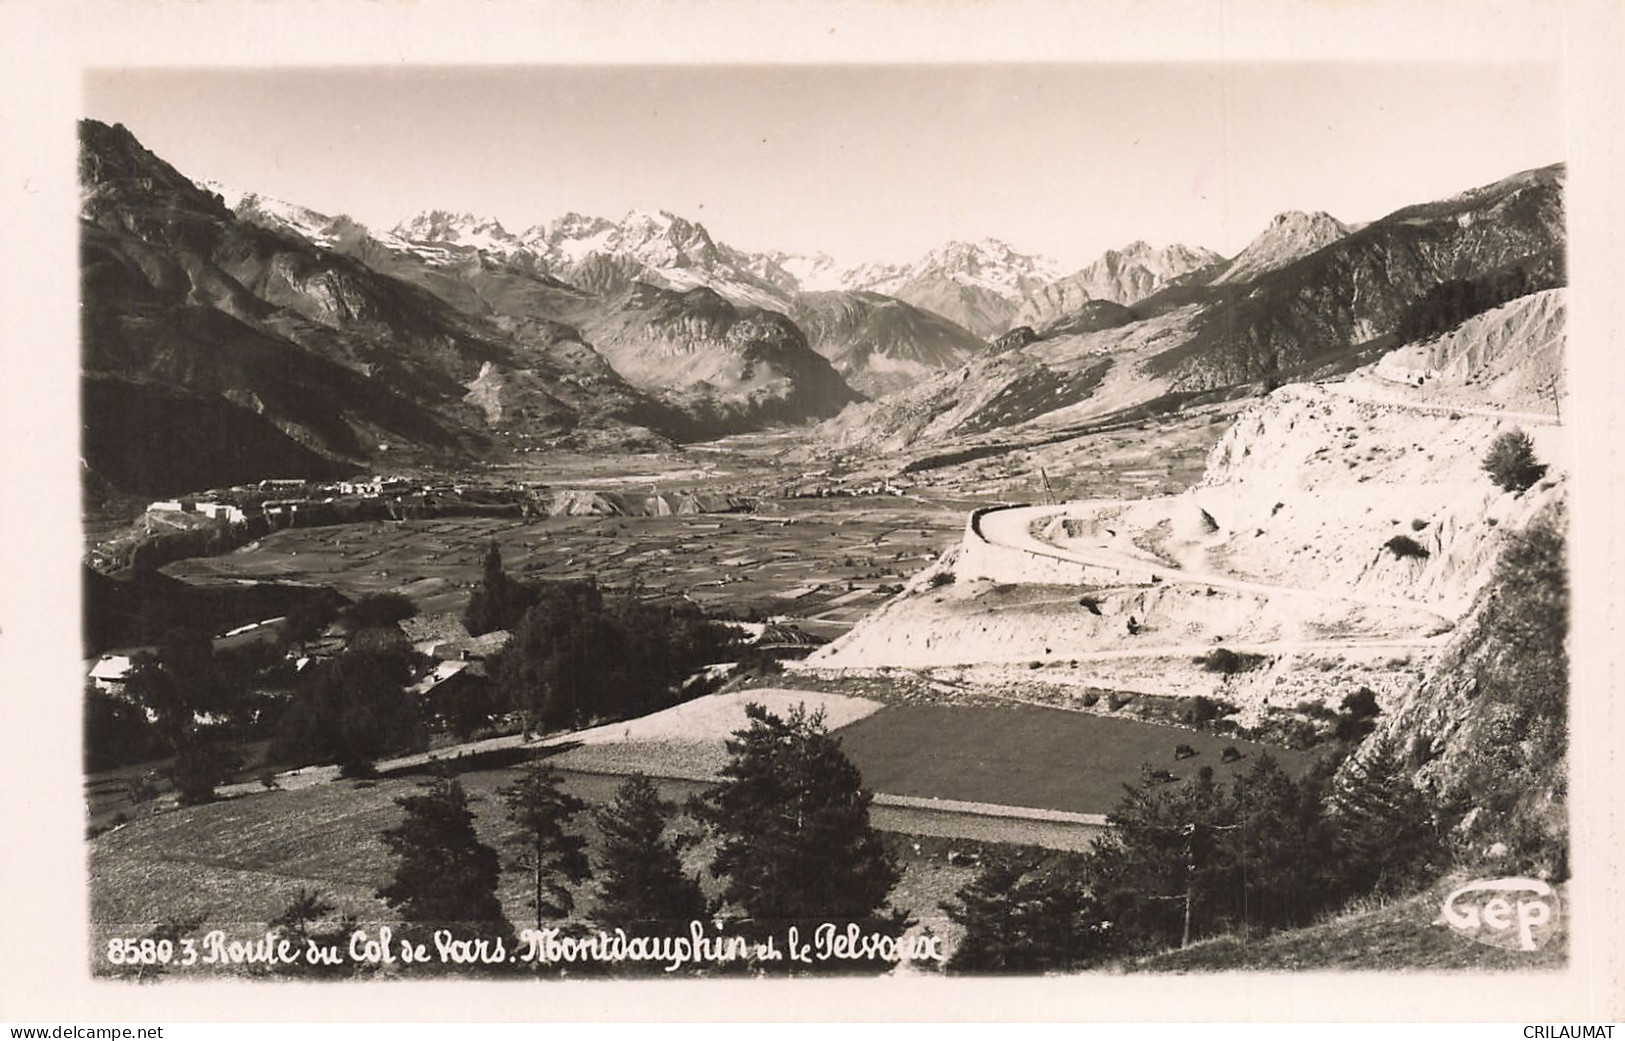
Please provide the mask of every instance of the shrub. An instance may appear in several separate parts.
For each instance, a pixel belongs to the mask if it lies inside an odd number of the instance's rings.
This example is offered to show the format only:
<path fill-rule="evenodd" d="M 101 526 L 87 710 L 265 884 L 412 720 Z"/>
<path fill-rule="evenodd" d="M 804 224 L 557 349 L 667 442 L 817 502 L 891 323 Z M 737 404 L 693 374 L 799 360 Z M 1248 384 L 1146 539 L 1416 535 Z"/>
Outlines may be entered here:
<path fill-rule="evenodd" d="M 1535 461 L 1532 442 L 1522 430 L 1515 429 L 1502 434 L 1493 441 L 1483 461 L 1483 468 L 1497 486 L 1515 493 L 1521 493 L 1541 481 L 1548 467 Z"/>
<path fill-rule="evenodd" d="M 1175 753 L 1176 760 L 1181 760 L 1192 757 L 1198 754 L 1196 750 L 1189 744 L 1182 743 L 1176 746 Z"/>
<path fill-rule="evenodd" d="M 339 613 L 340 620 L 352 631 L 368 628 L 391 625 L 416 615 L 418 609 L 409 598 L 400 593 L 389 592 L 367 595 Z"/>
<path fill-rule="evenodd" d="M 1402 535 L 1395 535 L 1386 542 L 1384 547 L 1388 550 L 1398 559 L 1414 558 L 1419 559 L 1426 559 L 1431 555 L 1424 546 L 1408 536 Z"/>
<path fill-rule="evenodd" d="M 946 570 L 939 571 L 932 575 L 929 581 L 930 588 L 939 588 L 954 583 L 956 579 L 954 572 Z"/>
<path fill-rule="evenodd" d="M 1180 698 L 1175 714 L 1181 723 L 1198 726 L 1210 722 L 1218 717 L 1219 711 L 1218 705 L 1213 699 L 1203 696 Z"/>
<path fill-rule="evenodd" d="M 1228 675 L 1251 670 L 1260 666 L 1266 660 L 1263 655 L 1248 653 L 1240 653 L 1221 647 L 1214 649 L 1196 661 L 1207 671 L 1221 673 Z"/>
<path fill-rule="evenodd" d="M 1429 523 L 1427 520 L 1418 518 L 1412 520 L 1411 525 L 1413 531 L 1421 531 L 1428 527 Z"/>

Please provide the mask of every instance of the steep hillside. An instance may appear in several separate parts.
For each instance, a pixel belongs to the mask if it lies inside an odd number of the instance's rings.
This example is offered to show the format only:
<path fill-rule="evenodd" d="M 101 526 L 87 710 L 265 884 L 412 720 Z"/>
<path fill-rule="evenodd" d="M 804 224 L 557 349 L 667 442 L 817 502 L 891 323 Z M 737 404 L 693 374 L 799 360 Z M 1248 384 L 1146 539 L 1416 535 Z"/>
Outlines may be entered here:
<path fill-rule="evenodd" d="M 1554 289 L 1527 295 L 1473 317 L 1439 337 L 1410 344 L 1384 355 L 1370 371 L 1372 377 L 1406 393 L 1423 393 L 1431 400 L 1528 412 L 1548 412 L 1565 395 L 1564 366 L 1566 289 Z"/>
<path fill-rule="evenodd" d="M 451 306 L 423 289 L 380 274 L 359 261 L 297 236 L 237 218 L 217 195 L 202 190 L 145 148 L 124 127 L 81 123 L 81 272 L 84 307 L 82 365 L 94 394 L 114 407 L 86 412 L 86 463 L 111 485 L 146 492 L 181 491 L 217 482 L 221 473 L 241 477 L 328 473 L 364 465 L 385 449 L 396 459 L 447 462 L 488 455 L 512 436 L 558 438 L 585 427 L 636 434 L 625 419 L 643 400 L 617 379 L 601 387 L 573 383 L 574 368 L 538 341 L 526 341 Z M 494 430 L 466 399 L 469 383 L 487 368 L 529 373 L 542 391 L 525 430 Z M 159 417 L 159 400 L 178 410 Z"/>
<path fill-rule="evenodd" d="M 1119 250 L 1110 250 L 1085 268 L 1034 291 L 1016 312 L 1011 324 L 1044 328 L 1074 313 L 1091 301 L 1104 301 L 1121 305 L 1131 305 L 1147 297 L 1174 280 L 1222 262 L 1223 258 L 1210 250 L 1176 244 L 1157 250 L 1142 241 L 1137 241 Z"/>
<path fill-rule="evenodd" d="M 1489 279 L 1512 269 L 1538 273 L 1530 290 L 1562 285 L 1561 255 L 1565 244 L 1562 165 L 1521 174 L 1441 202 L 1399 210 L 1295 262 L 1255 279 L 1246 295 L 1232 295 L 1200 313 L 1184 343 L 1149 362 L 1147 371 L 1172 378 L 1176 390 L 1196 390 L 1256 380 L 1343 352 L 1394 331 L 1412 308 L 1439 284 L 1455 280 Z"/>
<path fill-rule="evenodd" d="M 585 335 L 624 377 L 688 415 L 707 433 L 744 431 L 772 423 L 788 423 L 829 416 L 859 398 L 824 358 L 811 349 L 800 329 L 784 315 L 771 311 L 736 307 L 713 290 L 701 287 L 681 293 L 637 282 L 584 324 Z"/>
<path fill-rule="evenodd" d="M 1018 421 L 1049 426 L 1087 422 L 1218 392 L 1232 395 L 1276 383 L 1323 377 L 1352 369 L 1411 339 L 1432 338 L 1476 313 L 1564 283 L 1563 166 L 1527 172 L 1438 203 L 1401 210 L 1243 283 L 1204 283 L 1205 268 L 1171 280 L 1151 295 L 1126 307 L 1091 299 L 1001 355 L 1000 365 L 972 365 L 901 392 L 869 415 L 861 434 L 844 421 L 833 439 L 845 448 L 907 445 L 921 436 L 948 436 L 953 430 L 919 421 L 945 412 L 942 401 L 983 402 L 998 399 L 1005 386 L 1031 371 L 1020 359 L 1072 374 L 1107 363 L 1109 367 L 1088 396 L 1059 398 L 1048 408 L 1018 410 Z M 1263 243 L 1248 266 L 1281 260 L 1291 251 L 1284 235 Z M 1323 236 L 1334 230 L 1324 221 L 1309 221 Z M 1528 399 L 1527 393 L 1509 390 L 1507 401 Z"/>
<path fill-rule="evenodd" d="M 942 370 L 956 368 L 987 347 L 975 335 L 945 318 L 882 294 L 860 291 L 799 293 L 788 315 L 804 331 L 812 348 L 828 359 L 852 387 L 873 398 L 913 385 Z"/>
<path fill-rule="evenodd" d="M 1568 872 L 1567 761 L 1569 684 L 1566 645 L 1569 626 L 1566 554 L 1567 502 L 1559 493 L 1532 500 L 1528 522 L 1505 530 L 1486 581 L 1451 641 L 1421 681 L 1383 719 L 1366 747 L 1390 740 L 1404 751 L 1418 783 L 1432 792 L 1465 855 L 1510 873 L 1562 878 Z"/>

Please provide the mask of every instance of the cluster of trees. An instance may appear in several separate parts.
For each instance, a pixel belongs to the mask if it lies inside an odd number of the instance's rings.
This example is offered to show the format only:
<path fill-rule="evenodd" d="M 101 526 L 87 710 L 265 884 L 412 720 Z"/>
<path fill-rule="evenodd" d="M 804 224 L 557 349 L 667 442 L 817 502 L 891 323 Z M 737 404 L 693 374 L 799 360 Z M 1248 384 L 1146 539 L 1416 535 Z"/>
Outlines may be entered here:
<path fill-rule="evenodd" d="M 819 717 L 798 710 L 783 717 L 751 705 L 748 724 L 729 741 L 730 760 L 720 779 L 685 808 L 704 833 L 676 829 L 677 809 L 646 777 L 633 777 L 592 817 L 602 839 L 593 858 L 573 822 L 587 810 L 547 765 L 534 766 L 499 793 L 507 809 L 509 859 L 480 841 L 464 789 L 447 777 L 400 801 L 406 815 L 384 837 L 397 857 L 396 874 L 380 893 L 401 916 L 406 930 L 451 927 L 461 936 L 512 937 L 497 894 L 504 867 L 522 873 L 526 902 L 539 928 L 574 914 L 576 893 L 591 879 L 593 923 L 637 935 L 682 935 L 693 920 L 716 920 L 733 935 L 759 940 L 798 925 L 806 936 L 820 923 L 856 923 L 865 932 L 897 937 L 913 923 L 889 902 L 902 872 L 869 819 L 870 793 Z M 1339 774 L 1325 762 L 1297 778 L 1266 754 L 1227 784 L 1206 769 L 1186 784 L 1166 784 L 1147 775 L 1109 816 L 1115 830 L 1084 855 L 997 850 L 942 909 L 966 932 L 947 968 L 966 973 L 1031 973 L 1080 969 L 1114 957 L 1162 949 L 1225 931 L 1265 931 L 1301 925 L 1361 894 L 1397 892 L 1438 872 L 1447 854 L 1434 805 L 1411 781 L 1404 756 L 1392 742 L 1378 742 Z M 708 836 L 714 897 L 685 865 L 684 852 Z M 878 962 L 843 967 L 877 969 Z"/>
<path fill-rule="evenodd" d="M 417 612 L 408 597 L 382 592 L 343 606 L 328 597 L 308 597 L 292 607 L 273 642 L 256 643 L 228 653 L 215 653 L 210 639 L 193 629 L 166 632 L 156 653 L 139 657 L 122 697 L 86 691 L 86 761 L 93 770 L 172 756 L 172 780 L 186 802 L 204 801 L 238 764 L 233 747 L 255 736 L 270 736 L 270 760 L 288 764 L 339 763 L 347 776 L 367 776 L 380 756 L 426 747 L 426 712 L 405 689 L 418 663 L 404 642 L 355 640 L 344 653 L 295 674 L 283 652 L 310 643 L 337 621 L 354 636 L 388 629 Z M 488 661 L 491 684 L 463 684 L 440 710 L 465 737 L 499 713 L 519 712 L 528 727 L 557 728 L 640 714 L 670 705 L 681 695 L 676 686 L 702 666 L 742 656 L 737 630 L 709 620 L 692 604 L 643 602 L 637 595 L 607 596 L 591 582 L 525 583 L 508 578 L 494 543 L 486 555 L 485 579 L 468 608 L 471 632 L 510 627 L 515 634 L 509 646 Z M 270 700 L 248 694 L 269 679 L 287 696 Z"/>
<path fill-rule="evenodd" d="M 689 801 L 688 814 L 706 829 L 716 848 L 707 865 L 721 892 L 709 898 L 698 874 L 685 867 L 684 855 L 702 836 L 676 827 L 678 810 L 646 776 L 632 776 L 592 818 L 601 839 L 593 857 L 573 823 L 587 806 L 564 789 L 562 776 L 544 763 L 532 766 L 498 792 L 506 809 L 508 859 L 478 836 L 468 794 L 455 778 L 437 777 L 420 793 L 401 798 L 402 822 L 382 834 L 395 857 L 394 875 L 378 893 L 402 919 L 403 936 L 415 936 L 450 927 L 460 938 L 503 938 L 510 946 L 514 930 L 503 913 L 498 893 L 504 867 L 519 873 L 538 929 L 573 915 L 576 891 L 591 880 L 592 922 L 604 929 L 624 928 L 631 935 L 686 936 L 693 921 L 708 921 L 748 940 L 783 934 L 787 926 L 854 922 L 867 931 L 896 936 L 911 923 L 888 903 L 901 869 L 869 822 L 870 795 L 818 715 L 798 709 L 783 717 L 752 704 L 747 725 L 729 741 L 730 760 L 718 783 Z"/>
<path fill-rule="evenodd" d="M 557 728 L 644 713 L 675 703 L 674 686 L 702 666 L 738 657 L 738 632 L 709 619 L 692 603 L 647 603 L 634 593 L 610 598 L 591 582 L 522 583 L 505 576 L 496 544 L 487 550 L 484 581 L 472 598 L 466 623 L 471 632 L 508 627 L 513 633 L 510 643 L 489 662 L 503 704 L 523 714 L 527 727 Z"/>
<path fill-rule="evenodd" d="M 344 776 L 371 776 L 376 760 L 385 754 L 426 747 L 427 734 L 418 706 L 406 689 L 412 674 L 412 654 L 406 649 L 388 650 L 353 650 L 307 668 L 279 720 L 270 749 L 271 760 L 291 764 L 338 763 Z"/>
<path fill-rule="evenodd" d="M 1559 257 L 1539 260 L 1532 264 L 1508 267 L 1477 279 L 1444 281 L 1435 286 L 1407 308 L 1396 326 L 1395 333 L 1401 343 L 1417 341 L 1437 336 L 1454 328 L 1467 319 L 1523 296 L 1564 284 L 1566 276 Z"/>
<path fill-rule="evenodd" d="M 231 723 L 241 691 L 223 681 L 216 663 L 211 639 L 193 630 L 175 629 L 165 634 L 156 653 L 137 656 L 124 684 L 135 705 L 147 714 L 154 733 L 172 757 L 171 779 L 183 805 L 212 799 L 214 788 L 238 764 L 231 747 Z"/>
<path fill-rule="evenodd" d="M 1266 754 L 1226 786 L 1206 768 L 1188 784 L 1167 785 L 1147 776 L 1109 816 L 1115 830 L 1084 855 L 997 855 L 985 861 L 978 876 L 943 908 L 967 933 L 948 967 L 959 972 L 1035 972 L 1080 969 L 1109 957 L 1157 950 L 1226 931 L 1265 931 L 1301 925 L 1363 893 L 1397 891 L 1436 872 L 1445 853 L 1436 815 L 1428 797 L 1414 786 L 1396 747 L 1383 742 L 1336 779 L 1325 764 L 1296 779 Z"/>

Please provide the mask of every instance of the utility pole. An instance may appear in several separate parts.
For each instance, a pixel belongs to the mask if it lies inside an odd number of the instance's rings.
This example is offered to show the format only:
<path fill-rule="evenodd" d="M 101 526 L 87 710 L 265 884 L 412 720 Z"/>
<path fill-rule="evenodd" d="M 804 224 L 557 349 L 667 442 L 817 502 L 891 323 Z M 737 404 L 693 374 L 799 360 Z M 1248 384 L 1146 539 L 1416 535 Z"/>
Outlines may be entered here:
<path fill-rule="evenodd" d="M 1187 841 L 1186 887 L 1184 897 L 1184 909 L 1182 938 L 1180 948 L 1184 949 L 1188 947 L 1191 935 L 1192 905 L 1194 896 L 1195 864 L 1195 843 L 1196 825 L 1193 821 L 1182 829 Z"/>

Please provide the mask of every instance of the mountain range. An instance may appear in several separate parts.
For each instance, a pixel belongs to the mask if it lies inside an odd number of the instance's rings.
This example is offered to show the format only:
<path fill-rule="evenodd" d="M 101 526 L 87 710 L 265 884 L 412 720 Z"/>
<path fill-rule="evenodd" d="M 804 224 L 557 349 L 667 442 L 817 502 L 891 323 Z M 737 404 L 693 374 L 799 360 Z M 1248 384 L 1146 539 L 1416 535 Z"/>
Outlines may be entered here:
<path fill-rule="evenodd" d="M 784 424 L 829 421 L 830 444 L 896 450 L 918 441 L 1100 416 L 1167 398 L 1295 377 L 1376 348 L 1415 321 L 1441 283 L 1540 289 L 1562 283 L 1562 166 L 1545 168 L 1354 227 L 1325 214 L 1283 213 L 1231 259 L 1199 247 L 1131 243 L 1074 272 L 996 240 L 948 243 L 910 264 L 842 266 L 827 255 L 744 251 L 716 241 L 702 224 L 665 212 L 634 212 L 617 221 L 574 213 L 512 233 L 494 218 L 430 210 L 383 231 L 298 205 L 187 178 L 118 126 L 81 122 L 84 456 L 88 475 L 112 489 L 171 493 L 250 477 L 343 472 L 393 459 L 448 466 L 555 447 L 647 448 Z"/>

